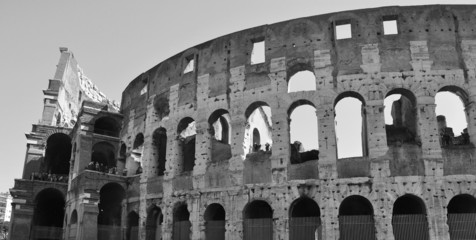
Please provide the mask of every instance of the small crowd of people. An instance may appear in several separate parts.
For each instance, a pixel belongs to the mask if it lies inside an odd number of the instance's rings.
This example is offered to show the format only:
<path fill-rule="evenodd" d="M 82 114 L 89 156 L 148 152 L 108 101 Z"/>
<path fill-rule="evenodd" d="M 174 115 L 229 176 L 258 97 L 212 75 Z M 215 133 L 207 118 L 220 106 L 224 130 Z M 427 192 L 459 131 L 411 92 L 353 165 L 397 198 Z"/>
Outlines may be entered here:
<path fill-rule="evenodd" d="M 94 162 L 90 162 L 86 168 L 88 170 L 96 171 L 105 173 L 114 174 L 119 174 L 117 171 L 117 167 L 107 167 L 109 166 L 102 164 L 104 163 Z"/>
<path fill-rule="evenodd" d="M 58 182 L 67 183 L 68 181 L 68 176 L 64 175 L 54 174 L 48 173 L 42 172 L 44 173 L 36 172 L 32 172 L 30 176 L 30 180 L 46 181 L 53 182 Z"/>
<path fill-rule="evenodd" d="M 258 143 L 254 143 L 253 146 L 253 152 L 257 152 L 261 150 L 261 147 L 262 145 Z M 265 150 L 266 152 L 270 151 L 270 146 L 272 146 L 268 143 L 266 143 L 265 146 Z"/>

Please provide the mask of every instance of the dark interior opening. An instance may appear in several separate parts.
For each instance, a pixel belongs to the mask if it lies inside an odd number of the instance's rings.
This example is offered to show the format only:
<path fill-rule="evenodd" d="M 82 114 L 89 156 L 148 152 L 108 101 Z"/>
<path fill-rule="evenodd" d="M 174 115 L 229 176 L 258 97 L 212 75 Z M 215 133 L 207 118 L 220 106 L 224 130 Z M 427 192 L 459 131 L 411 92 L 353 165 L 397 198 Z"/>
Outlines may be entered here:
<path fill-rule="evenodd" d="M 250 203 L 245 207 L 244 216 L 245 219 L 257 219 L 268 218 L 272 218 L 273 212 L 272 208 L 271 208 L 267 202 L 261 200 L 257 200 Z"/>
<path fill-rule="evenodd" d="M 119 135 L 120 128 L 116 120 L 110 117 L 101 117 L 95 121 L 94 128 L 94 133 L 115 137 L 118 137 Z"/>
<path fill-rule="evenodd" d="M 426 214 L 426 210 L 424 204 L 421 199 L 415 196 L 411 195 L 405 195 L 401 197 L 400 197 L 395 201 L 393 209 L 393 215 L 400 215 L 419 214 Z"/>
<path fill-rule="evenodd" d="M 370 202 L 365 198 L 361 196 L 353 195 L 355 196 L 350 196 L 344 199 L 339 209 L 339 215 L 342 216 L 366 215 L 373 215 L 373 208 Z"/>
<path fill-rule="evenodd" d="M 68 135 L 61 133 L 55 133 L 48 138 L 46 147 L 45 156 L 43 163 L 40 170 L 42 172 L 54 174 L 69 174 L 72 145 L 70 137 Z"/>

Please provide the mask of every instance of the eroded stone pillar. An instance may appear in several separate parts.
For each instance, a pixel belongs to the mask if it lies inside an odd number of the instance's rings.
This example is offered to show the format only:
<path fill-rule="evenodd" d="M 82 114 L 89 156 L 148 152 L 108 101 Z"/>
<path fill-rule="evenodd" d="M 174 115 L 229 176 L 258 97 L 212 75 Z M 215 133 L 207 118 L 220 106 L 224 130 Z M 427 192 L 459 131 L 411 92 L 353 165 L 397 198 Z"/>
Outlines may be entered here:
<path fill-rule="evenodd" d="M 332 179 L 337 178 L 337 167 L 336 163 L 337 157 L 336 138 L 335 133 L 335 125 L 334 121 L 335 117 L 335 113 L 333 104 L 329 103 L 317 106 L 316 107 L 316 113 L 318 118 L 319 142 L 319 179 Z"/>

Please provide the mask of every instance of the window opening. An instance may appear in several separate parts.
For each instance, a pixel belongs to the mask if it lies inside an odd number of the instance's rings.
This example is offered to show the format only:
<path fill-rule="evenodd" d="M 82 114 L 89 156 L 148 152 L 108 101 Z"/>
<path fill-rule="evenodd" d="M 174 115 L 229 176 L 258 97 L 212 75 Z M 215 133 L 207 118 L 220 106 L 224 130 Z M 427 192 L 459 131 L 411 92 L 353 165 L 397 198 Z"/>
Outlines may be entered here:
<path fill-rule="evenodd" d="M 339 222 L 340 240 L 352 240 L 356 238 L 354 237 L 359 235 L 360 239 L 367 239 L 376 240 L 375 231 L 375 226 L 373 212 L 373 208 L 370 202 L 366 198 L 356 195 L 346 197 L 341 204 L 339 210 Z"/>
<path fill-rule="evenodd" d="M 190 215 L 186 204 L 181 204 L 175 209 L 173 217 L 173 235 L 172 233 L 173 240 L 189 240 L 190 238 L 191 223 L 189 219 Z"/>
<path fill-rule="evenodd" d="M 305 91 L 315 91 L 316 89 L 316 79 L 314 73 L 310 71 L 306 70 L 304 71 L 300 71 L 291 76 L 288 82 L 288 93 L 294 92 Z"/>
<path fill-rule="evenodd" d="M 446 88 L 436 94 L 435 99 L 436 108 L 435 110 L 437 117 L 438 127 L 440 138 L 440 146 L 462 145 L 466 145 L 470 143 L 467 120 L 467 115 L 465 111 L 465 107 L 463 103 L 462 98 L 458 95 L 450 91 L 446 91 Z"/>
<path fill-rule="evenodd" d="M 167 138 L 166 129 L 161 127 L 153 132 L 153 141 L 154 151 L 153 156 L 156 156 L 157 162 L 157 175 L 159 176 L 163 176 L 165 172 L 166 162 L 167 139 Z"/>
<path fill-rule="evenodd" d="M 389 17 L 384 17 L 383 21 L 384 35 L 391 35 L 398 34 L 398 29 L 397 20 L 396 16 L 387 16 Z"/>
<path fill-rule="evenodd" d="M 476 236 L 476 228 L 473 227 L 476 225 L 476 199 L 472 196 L 468 194 L 461 194 L 452 198 L 447 207 L 448 213 L 448 222 L 450 237 L 450 239 L 470 239 Z"/>
<path fill-rule="evenodd" d="M 261 41 L 253 42 L 253 47 L 251 55 L 251 63 L 252 65 L 261 63 L 265 62 L 265 41 L 263 40 Z"/>
<path fill-rule="evenodd" d="M 290 138 L 291 160 L 291 164 L 301 163 L 312 160 L 319 160 L 318 125 L 318 121 L 315 108 L 311 104 L 303 102 L 296 102 L 297 107 L 291 106 L 290 123 Z"/>
<path fill-rule="evenodd" d="M 225 210 L 220 204 L 214 203 L 207 207 L 204 214 L 205 226 L 205 240 L 221 239 L 225 239 Z"/>
<path fill-rule="evenodd" d="M 185 74 L 191 72 L 193 72 L 195 67 L 194 65 L 195 65 L 193 56 L 192 56 L 188 58 L 186 58 L 186 66 L 183 72 Z"/>
<path fill-rule="evenodd" d="M 162 237 L 162 230 L 163 216 L 161 210 L 161 209 L 156 206 L 152 206 L 148 211 L 146 222 L 146 240 L 152 240 L 161 239 Z"/>
<path fill-rule="evenodd" d="M 337 150 L 338 158 L 361 157 L 366 153 L 366 147 L 365 114 L 363 102 L 357 98 L 352 96 L 345 96 L 339 100 L 335 106 L 335 126 L 337 145 Z"/>
<path fill-rule="evenodd" d="M 395 240 L 429 240 L 428 227 L 428 223 L 426 217 L 426 209 L 424 204 L 422 200 L 416 196 L 410 195 L 405 195 L 398 198 L 395 202 L 393 208 L 392 224 L 394 232 Z"/>
<path fill-rule="evenodd" d="M 211 161 L 216 162 L 224 160 L 231 158 L 231 145 L 229 144 L 230 140 L 231 131 L 229 123 L 230 117 L 228 111 L 221 109 L 214 111 L 208 120 L 209 124 L 209 131 L 211 139 Z"/>
<path fill-rule="evenodd" d="M 272 129 L 271 112 L 271 108 L 263 102 L 257 102 L 249 106 L 246 111 L 245 115 L 247 119 L 247 127 L 245 131 L 244 149 L 247 154 L 251 153 L 266 154 L 270 154 L 272 143 Z"/>
<path fill-rule="evenodd" d="M 398 89 L 390 92 L 384 100 L 384 105 L 385 107 L 384 112 L 386 128 L 387 142 L 387 146 L 396 146 L 409 143 L 412 144 L 417 144 L 417 125 L 416 100 L 414 96 L 410 91 L 402 89 Z"/>
<path fill-rule="evenodd" d="M 309 198 L 305 197 L 301 197 L 293 202 L 290 207 L 289 236 L 289 240 L 311 240 L 316 239 L 322 239 L 322 231 L 320 215 L 320 211 L 319 207 L 316 202 Z"/>
<path fill-rule="evenodd" d="M 335 23 L 335 26 L 336 40 L 344 39 L 348 39 L 352 38 L 351 24 L 350 20 L 344 20 L 340 21 L 336 21 Z"/>
<path fill-rule="evenodd" d="M 243 215 L 243 240 L 249 240 L 256 239 L 256 236 L 260 236 L 260 240 L 271 240 L 273 236 L 273 211 L 267 202 L 261 200 L 257 200 L 248 204 L 245 208 Z"/>
<path fill-rule="evenodd" d="M 179 122 L 178 129 L 178 143 L 179 145 L 177 149 L 179 150 L 179 157 L 181 165 L 182 172 L 187 172 L 192 171 L 195 165 L 195 148 L 196 130 L 195 121 L 191 118 L 188 117 L 183 119 Z"/>

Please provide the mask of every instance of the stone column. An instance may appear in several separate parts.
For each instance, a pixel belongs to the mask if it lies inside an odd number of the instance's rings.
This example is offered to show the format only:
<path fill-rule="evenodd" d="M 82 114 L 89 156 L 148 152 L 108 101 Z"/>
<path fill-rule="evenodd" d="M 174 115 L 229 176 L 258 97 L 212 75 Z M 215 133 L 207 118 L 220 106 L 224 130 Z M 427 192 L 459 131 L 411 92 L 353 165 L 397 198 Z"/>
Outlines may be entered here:
<path fill-rule="evenodd" d="M 388 149 L 385 123 L 384 110 L 383 99 L 377 99 L 375 100 L 368 101 L 365 107 L 366 111 L 367 129 L 367 136 L 368 156 L 370 160 L 370 172 L 372 177 L 382 178 L 390 176 L 390 172 L 389 159 L 381 159 L 387 153 Z"/>
<path fill-rule="evenodd" d="M 78 226 L 78 238 L 76 239 L 83 240 L 97 240 L 98 230 L 97 226 L 98 226 L 97 220 L 99 212 L 98 208 L 97 203 L 89 202 L 84 202 L 80 203 L 79 209 L 84 215 L 78 219 L 80 219 Z"/>
<path fill-rule="evenodd" d="M 319 179 L 332 179 L 337 178 L 337 150 L 336 146 L 335 125 L 334 119 L 335 117 L 334 107 L 332 103 L 327 103 L 316 107 L 316 113 L 318 118 L 319 140 Z"/>

